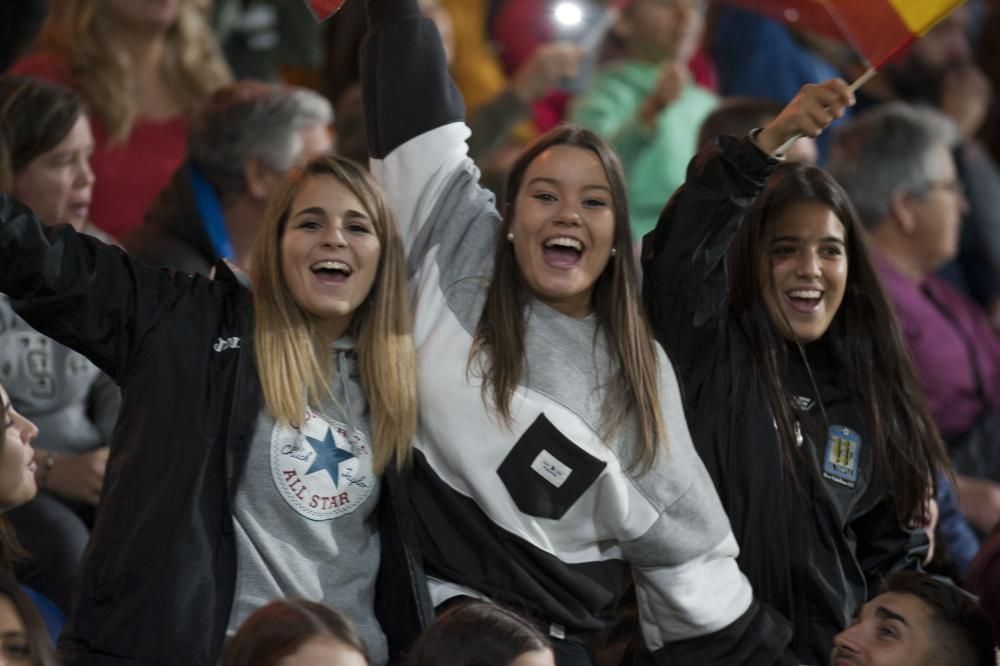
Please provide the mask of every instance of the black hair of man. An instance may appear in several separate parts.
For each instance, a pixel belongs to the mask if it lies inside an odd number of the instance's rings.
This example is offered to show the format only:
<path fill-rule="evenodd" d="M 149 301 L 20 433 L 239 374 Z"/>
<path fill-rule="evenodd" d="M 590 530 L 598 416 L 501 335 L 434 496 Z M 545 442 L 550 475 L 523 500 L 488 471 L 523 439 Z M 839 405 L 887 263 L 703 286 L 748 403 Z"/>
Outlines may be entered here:
<path fill-rule="evenodd" d="M 935 659 L 934 663 L 949 664 L 956 666 L 997 666 L 996 647 L 991 620 L 970 595 L 953 585 L 926 574 L 910 571 L 901 571 L 891 575 L 884 581 L 881 592 L 914 595 L 930 609 L 934 633 L 930 638 L 933 645 L 933 654 L 939 655 L 943 661 Z"/>

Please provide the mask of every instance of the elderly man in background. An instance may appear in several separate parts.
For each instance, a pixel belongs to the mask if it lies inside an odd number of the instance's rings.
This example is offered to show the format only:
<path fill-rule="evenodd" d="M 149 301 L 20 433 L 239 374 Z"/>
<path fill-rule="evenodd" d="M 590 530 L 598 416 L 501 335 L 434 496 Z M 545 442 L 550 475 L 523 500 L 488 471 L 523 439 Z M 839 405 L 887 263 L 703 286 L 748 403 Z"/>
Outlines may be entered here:
<path fill-rule="evenodd" d="M 217 259 L 228 258 L 241 267 L 248 268 L 248 258 L 269 196 L 289 171 L 319 153 L 330 151 L 333 145 L 329 125 L 334 117 L 329 102 L 317 93 L 302 88 L 254 81 L 239 81 L 216 91 L 192 121 L 188 142 L 188 157 L 147 213 L 142 225 L 121 240 L 127 250 L 145 262 L 190 273 L 208 274 Z"/>
<path fill-rule="evenodd" d="M 984 309 L 935 273 L 957 254 L 962 217 L 967 205 L 951 151 L 961 138 L 954 124 L 939 112 L 898 102 L 874 108 L 840 129 L 833 141 L 829 168 L 850 195 L 870 233 L 882 280 L 894 306 L 937 426 L 948 443 L 955 468 L 961 509 L 972 525 L 987 533 L 1000 519 L 1000 342 Z M 978 547 L 977 539 L 960 528 L 944 540 L 960 569 L 965 569 Z M 946 515 L 946 501 L 942 501 L 942 528 L 956 525 Z M 947 491 L 944 476 L 938 482 Z"/>

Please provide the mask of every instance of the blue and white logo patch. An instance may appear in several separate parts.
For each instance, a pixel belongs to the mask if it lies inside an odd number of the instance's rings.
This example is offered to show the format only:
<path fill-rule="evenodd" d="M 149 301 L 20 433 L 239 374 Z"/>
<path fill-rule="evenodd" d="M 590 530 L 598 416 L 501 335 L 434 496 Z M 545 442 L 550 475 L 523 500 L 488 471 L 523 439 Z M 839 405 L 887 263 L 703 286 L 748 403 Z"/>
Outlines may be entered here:
<path fill-rule="evenodd" d="M 308 410 L 299 430 L 284 424 L 275 424 L 271 439 L 271 469 L 274 482 L 279 492 L 289 505 L 304 517 L 317 521 L 333 519 L 353 512 L 365 502 L 375 489 L 377 481 L 373 471 L 373 455 L 363 432 L 357 428 L 350 432 L 347 425 Z"/>
<path fill-rule="evenodd" d="M 847 427 L 836 425 L 829 427 L 823 469 L 824 478 L 853 489 L 857 481 L 860 452 L 862 441 L 859 434 Z"/>

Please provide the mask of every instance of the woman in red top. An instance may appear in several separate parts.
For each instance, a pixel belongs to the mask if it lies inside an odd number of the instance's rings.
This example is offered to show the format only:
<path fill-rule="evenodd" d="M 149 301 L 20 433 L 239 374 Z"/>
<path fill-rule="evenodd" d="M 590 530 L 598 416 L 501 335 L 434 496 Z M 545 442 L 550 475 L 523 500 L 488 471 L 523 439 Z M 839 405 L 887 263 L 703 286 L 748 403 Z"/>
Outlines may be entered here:
<path fill-rule="evenodd" d="M 162 0 L 154 3 L 131 0 L 79 0 L 53 3 L 34 51 L 15 65 L 12 72 L 40 77 L 76 89 L 89 104 L 96 144 L 92 165 L 96 178 L 91 211 L 94 224 L 117 237 L 140 223 L 147 208 L 183 160 L 189 112 L 217 87 L 229 81 L 230 73 L 204 17 L 205 0 Z"/>

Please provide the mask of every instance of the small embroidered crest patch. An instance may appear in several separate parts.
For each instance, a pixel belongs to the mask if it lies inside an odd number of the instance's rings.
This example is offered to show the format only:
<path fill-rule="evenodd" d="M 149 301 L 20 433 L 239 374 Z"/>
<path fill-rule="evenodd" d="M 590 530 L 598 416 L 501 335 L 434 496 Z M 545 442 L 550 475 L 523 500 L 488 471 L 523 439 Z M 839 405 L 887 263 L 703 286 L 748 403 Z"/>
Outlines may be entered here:
<path fill-rule="evenodd" d="M 823 477 L 849 488 L 854 488 L 857 481 L 860 449 L 862 442 L 860 435 L 849 428 L 833 424 L 829 429 L 823 468 Z"/>

